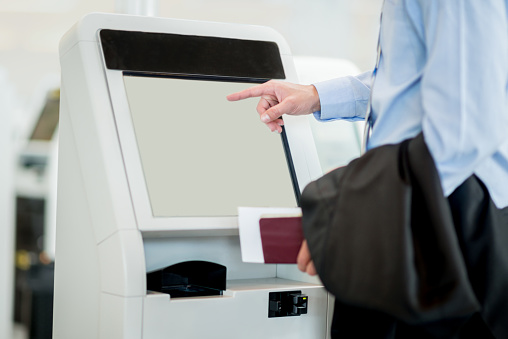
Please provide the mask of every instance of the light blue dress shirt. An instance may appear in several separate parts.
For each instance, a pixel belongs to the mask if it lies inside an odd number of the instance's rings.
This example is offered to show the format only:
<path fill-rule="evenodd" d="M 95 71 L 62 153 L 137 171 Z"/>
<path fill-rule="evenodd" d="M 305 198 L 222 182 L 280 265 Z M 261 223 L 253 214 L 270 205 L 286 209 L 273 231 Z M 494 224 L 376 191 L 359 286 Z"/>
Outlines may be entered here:
<path fill-rule="evenodd" d="M 386 144 L 396 143 L 415 136 L 423 130 L 428 147 L 436 163 L 445 195 L 451 194 L 465 179 L 474 174 L 486 185 L 495 204 L 500 208 L 508 206 L 508 0 L 386 0 L 383 9 L 383 16 L 380 31 L 381 54 L 372 92 L 372 134 L 367 145 L 368 149 Z M 353 77 L 347 77 L 314 84 L 320 96 L 321 111 L 314 114 L 320 120 L 347 119 L 352 121 L 364 119 L 369 100 L 372 71 Z"/>

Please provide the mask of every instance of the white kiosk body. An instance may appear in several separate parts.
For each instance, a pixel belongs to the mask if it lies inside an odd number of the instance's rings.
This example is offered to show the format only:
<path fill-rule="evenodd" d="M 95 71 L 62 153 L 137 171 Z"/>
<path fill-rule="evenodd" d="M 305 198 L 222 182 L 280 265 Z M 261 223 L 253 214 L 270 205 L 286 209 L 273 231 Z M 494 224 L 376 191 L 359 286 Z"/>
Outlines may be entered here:
<path fill-rule="evenodd" d="M 297 81 L 288 45 L 278 33 L 266 27 L 105 14 L 90 14 L 73 27 L 62 40 L 60 48 L 62 75 L 55 275 L 54 338 L 112 339 L 117 338 L 219 338 L 223 339 L 276 338 L 328 338 L 330 297 L 318 281 L 300 273 L 294 265 L 268 265 L 243 263 L 240 254 L 236 206 L 294 207 L 303 186 L 322 174 L 307 118 L 285 117 L 285 133 L 281 136 L 270 132 L 258 119 L 255 99 L 232 103 L 225 100 L 227 94 L 273 78 Z M 177 298 L 167 293 L 147 291 L 147 274 L 169 266 L 190 261 L 204 261 L 222 265 L 227 268 L 226 287 L 220 294 Z M 269 294 L 296 291 L 308 297 L 308 313 L 297 316 L 269 317 Z"/>

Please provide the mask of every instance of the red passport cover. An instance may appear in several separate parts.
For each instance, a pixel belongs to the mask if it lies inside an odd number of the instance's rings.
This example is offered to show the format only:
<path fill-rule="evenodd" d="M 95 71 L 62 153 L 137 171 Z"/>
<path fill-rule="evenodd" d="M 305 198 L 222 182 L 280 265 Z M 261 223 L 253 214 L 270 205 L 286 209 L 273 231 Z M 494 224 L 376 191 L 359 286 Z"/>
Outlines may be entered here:
<path fill-rule="evenodd" d="M 263 253 L 265 263 L 295 264 L 297 260 L 297 256 L 304 238 L 302 228 L 301 217 L 276 217 L 272 218 L 262 217 L 259 222 Z"/>

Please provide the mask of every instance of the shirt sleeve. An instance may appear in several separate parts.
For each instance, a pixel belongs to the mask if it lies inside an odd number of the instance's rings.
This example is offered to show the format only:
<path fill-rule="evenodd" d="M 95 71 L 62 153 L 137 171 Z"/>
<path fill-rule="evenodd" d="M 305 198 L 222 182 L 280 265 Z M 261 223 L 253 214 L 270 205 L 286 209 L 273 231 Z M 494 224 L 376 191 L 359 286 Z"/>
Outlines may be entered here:
<path fill-rule="evenodd" d="M 424 25 L 422 39 L 426 46 L 427 60 L 421 80 L 421 94 L 424 113 L 422 127 L 428 147 L 435 161 L 443 182 L 444 194 L 448 195 L 467 178 L 472 175 L 481 162 L 495 153 L 502 143 L 508 139 L 508 39 L 507 10 L 505 0 L 474 1 L 454 0 L 420 0 L 421 14 L 421 22 L 416 24 Z"/>
<path fill-rule="evenodd" d="M 364 120 L 370 95 L 372 72 L 366 72 L 356 76 L 349 76 L 330 80 L 313 84 L 318 92 L 321 106 L 321 110 L 313 113 L 317 120 L 326 121 L 340 119 L 353 121 Z"/>

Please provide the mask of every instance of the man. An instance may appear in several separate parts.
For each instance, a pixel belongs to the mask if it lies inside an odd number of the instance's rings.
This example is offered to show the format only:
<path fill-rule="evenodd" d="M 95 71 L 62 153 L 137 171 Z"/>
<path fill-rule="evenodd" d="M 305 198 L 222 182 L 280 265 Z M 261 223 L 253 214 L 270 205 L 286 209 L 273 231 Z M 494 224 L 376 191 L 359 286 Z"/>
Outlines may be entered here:
<path fill-rule="evenodd" d="M 427 146 L 436 164 L 444 193 L 453 207 L 460 194 L 462 213 L 465 208 L 462 202 L 463 196 L 475 202 L 467 208 L 477 214 L 468 217 L 472 230 L 461 224 L 456 226 L 461 237 L 464 254 L 471 282 L 483 309 L 471 318 L 437 324 L 438 330 L 410 328 L 382 314 L 338 305 L 334 322 L 340 323 L 336 314 L 342 314 L 344 333 L 358 325 L 355 334 L 378 338 L 406 337 L 417 338 L 457 336 L 464 339 L 470 335 L 508 337 L 508 251 L 502 247 L 508 246 L 508 0 L 388 0 L 384 3 L 380 32 L 378 60 L 376 70 L 353 77 L 346 77 L 306 86 L 273 81 L 227 96 L 232 101 L 252 97 L 261 97 L 257 109 L 262 121 L 273 131 L 281 132 L 282 114 L 298 115 L 314 113 L 316 118 L 323 121 L 335 119 L 357 120 L 365 118 L 366 108 L 371 108 L 369 119 L 372 130 L 366 149 L 400 142 L 423 132 Z M 303 243 L 298 260 L 298 268 L 310 274 L 316 274 L 306 243 Z M 493 206 L 494 227 L 480 215 L 486 205 Z M 354 313 L 363 321 L 357 324 L 347 316 Z M 374 74 L 372 92 L 370 84 Z M 460 209 L 453 216 L 460 216 Z"/>

